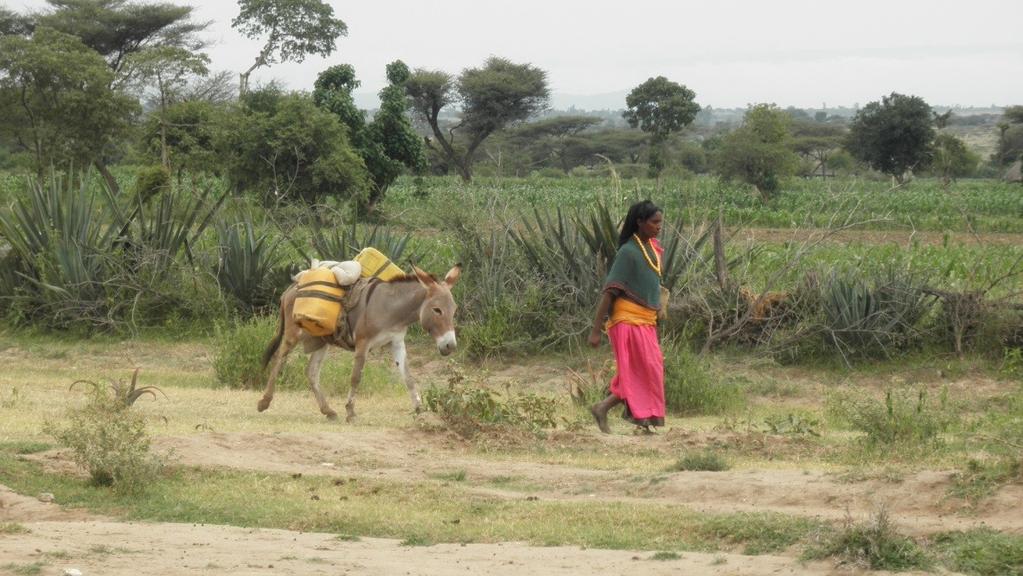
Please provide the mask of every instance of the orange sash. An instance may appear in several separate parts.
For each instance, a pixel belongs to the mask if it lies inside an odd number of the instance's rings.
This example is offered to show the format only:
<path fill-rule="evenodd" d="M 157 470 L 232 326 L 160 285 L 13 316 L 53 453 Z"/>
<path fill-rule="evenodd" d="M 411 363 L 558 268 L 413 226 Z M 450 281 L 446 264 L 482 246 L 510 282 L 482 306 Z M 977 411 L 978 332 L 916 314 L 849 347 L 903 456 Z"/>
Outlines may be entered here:
<path fill-rule="evenodd" d="M 605 330 L 619 323 L 623 323 L 640 326 L 645 325 L 656 325 L 657 321 L 657 311 L 640 305 L 625 298 L 620 297 L 615 299 L 611 316 L 604 326 Z"/>

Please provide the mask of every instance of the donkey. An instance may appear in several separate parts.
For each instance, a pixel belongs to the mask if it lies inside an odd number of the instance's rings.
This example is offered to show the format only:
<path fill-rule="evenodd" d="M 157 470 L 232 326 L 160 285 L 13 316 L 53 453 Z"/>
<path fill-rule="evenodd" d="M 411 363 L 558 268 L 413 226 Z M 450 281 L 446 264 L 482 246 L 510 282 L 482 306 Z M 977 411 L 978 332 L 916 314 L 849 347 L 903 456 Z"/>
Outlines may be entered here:
<path fill-rule="evenodd" d="M 407 370 L 405 336 L 408 327 L 418 321 L 427 333 L 435 340 L 439 352 L 443 357 L 451 354 L 457 346 L 454 328 L 454 315 L 457 307 L 450 290 L 460 277 L 461 267 L 459 263 L 449 271 L 441 283 L 434 276 L 414 266 L 414 274 L 384 282 L 373 280 L 353 286 L 351 296 L 354 302 L 345 307 L 344 325 L 332 336 L 314 337 L 303 330 L 291 318 L 297 292 L 297 283 L 289 287 L 281 296 L 280 322 L 275 336 L 263 355 L 263 368 L 273 361 L 263 396 L 257 405 L 258 412 L 266 411 L 273 399 L 275 381 L 289 354 L 300 341 L 306 353 L 312 354 L 305 372 L 321 413 L 333 421 L 338 414 L 330 407 L 319 386 L 319 372 L 330 344 L 352 351 L 355 355 L 346 407 L 346 421 L 351 422 L 356 418 L 354 402 L 368 351 L 389 343 L 400 378 L 407 389 L 416 413 L 421 409 L 421 397 Z"/>

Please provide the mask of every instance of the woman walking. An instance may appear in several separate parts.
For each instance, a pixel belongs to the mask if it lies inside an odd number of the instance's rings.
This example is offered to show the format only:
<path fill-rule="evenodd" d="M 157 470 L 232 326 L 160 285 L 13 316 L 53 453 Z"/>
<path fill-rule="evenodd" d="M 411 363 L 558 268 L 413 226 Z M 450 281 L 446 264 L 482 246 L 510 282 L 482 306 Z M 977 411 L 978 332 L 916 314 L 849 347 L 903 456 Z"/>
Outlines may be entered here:
<path fill-rule="evenodd" d="M 601 432 L 610 433 L 607 417 L 608 411 L 619 403 L 625 403 L 623 417 L 649 433 L 652 426 L 663 426 L 665 413 L 663 356 L 659 345 L 656 324 L 660 301 L 661 258 L 663 251 L 657 240 L 663 221 L 662 211 L 648 199 L 631 205 L 625 218 L 619 238 L 619 248 L 605 283 L 588 340 L 592 347 L 600 346 L 602 328 L 606 329 L 615 356 L 617 372 L 610 384 L 610 394 L 603 400 L 593 405 L 591 411 Z"/>

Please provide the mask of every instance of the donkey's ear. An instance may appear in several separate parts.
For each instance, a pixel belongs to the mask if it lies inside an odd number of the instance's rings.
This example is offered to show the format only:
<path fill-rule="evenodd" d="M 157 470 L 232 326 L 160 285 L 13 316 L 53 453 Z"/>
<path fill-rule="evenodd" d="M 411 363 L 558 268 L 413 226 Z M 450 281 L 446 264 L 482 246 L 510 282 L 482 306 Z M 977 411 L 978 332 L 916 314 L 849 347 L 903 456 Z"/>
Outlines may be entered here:
<path fill-rule="evenodd" d="M 420 283 L 425 287 L 428 287 L 433 284 L 436 284 L 436 280 L 434 279 L 432 275 L 413 264 L 412 267 L 415 274 Z"/>
<path fill-rule="evenodd" d="M 454 286 L 458 280 L 460 276 L 461 272 L 461 263 L 457 263 L 452 269 L 448 271 L 444 279 L 445 283 L 450 287 Z"/>

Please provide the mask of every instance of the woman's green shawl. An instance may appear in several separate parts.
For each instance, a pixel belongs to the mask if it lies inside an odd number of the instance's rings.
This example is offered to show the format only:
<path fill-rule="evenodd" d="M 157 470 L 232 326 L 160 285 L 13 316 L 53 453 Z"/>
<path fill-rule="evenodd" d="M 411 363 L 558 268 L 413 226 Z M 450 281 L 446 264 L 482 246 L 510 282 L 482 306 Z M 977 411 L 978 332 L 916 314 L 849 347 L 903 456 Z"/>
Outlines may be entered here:
<path fill-rule="evenodd" d="M 635 239 L 631 239 L 619 248 L 604 286 L 604 291 L 612 290 L 621 291 L 621 295 L 645 307 L 655 310 L 660 309 L 660 278 L 647 262 Z M 647 247 L 647 254 L 652 258 L 656 257 L 652 247 Z"/>

